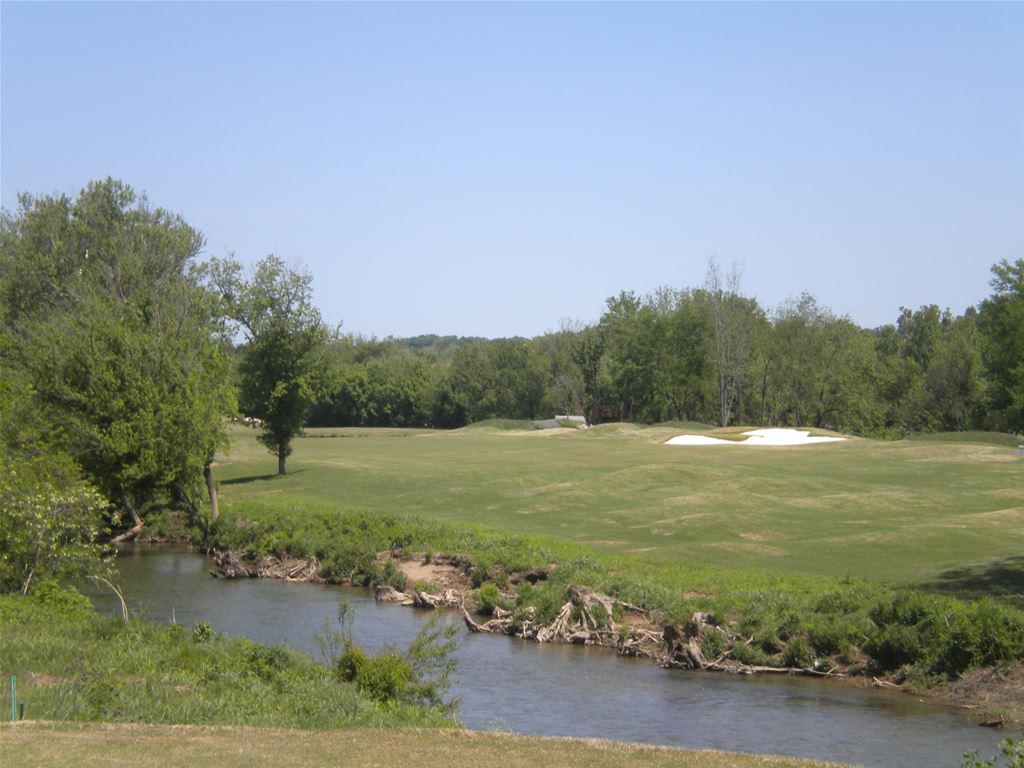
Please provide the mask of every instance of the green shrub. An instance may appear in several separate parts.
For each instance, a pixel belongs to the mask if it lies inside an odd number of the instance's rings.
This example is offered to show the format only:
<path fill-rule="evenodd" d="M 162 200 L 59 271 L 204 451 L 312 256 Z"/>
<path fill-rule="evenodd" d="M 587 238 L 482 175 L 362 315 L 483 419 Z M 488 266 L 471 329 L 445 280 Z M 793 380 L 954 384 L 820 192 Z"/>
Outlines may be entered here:
<path fill-rule="evenodd" d="M 771 657 L 766 654 L 755 645 L 738 642 L 731 647 L 730 658 L 741 663 L 753 666 L 766 666 L 771 664 Z"/>
<path fill-rule="evenodd" d="M 807 669 L 814 665 L 814 656 L 811 648 L 803 638 L 796 637 L 790 639 L 783 653 L 782 660 L 783 666 L 791 668 Z"/>
<path fill-rule="evenodd" d="M 892 671 L 919 660 L 922 655 L 922 644 L 920 635 L 916 628 L 895 624 L 880 630 L 871 636 L 865 645 L 864 650 L 871 658 L 871 667 L 876 671 Z"/>
<path fill-rule="evenodd" d="M 486 615 L 493 615 L 496 608 L 502 605 L 502 596 L 496 585 L 490 582 L 486 582 L 480 586 L 477 592 L 480 608 L 480 612 Z"/>
<path fill-rule="evenodd" d="M 69 461 L 56 457 L 13 457 L 5 449 L 0 454 L 0 591 L 28 594 L 42 581 L 68 582 L 81 581 L 91 577 L 108 577 L 111 573 L 112 549 L 98 542 L 104 527 L 104 516 L 108 505 L 95 487 L 80 478 L 77 468 Z"/>
<path fill-rule="evenodd" d="M 68 586 L 64 587 L 52 580 L 40 580 L 36 584 L 32 594 L 33 601 L 48 609 L 70 617 L 83 618 L 87 617 L 93 613 L 93 608 L 89 598 L 81 594 L 73 587 Z"/>
<path fill-rule="evenodd" d="M 868 600 L 868 596 L 863 586 L 837 589 L 823 593 L 816 601 L 813 608 L 814 612 L 829 615 L 851 614 L 864 608 Z"/>
<path fill-rule="evenodd" d="M 1004 768 L 1024 768 L 1024 737 L 1017 739 L 1009 738 L 1002 740 L 999 744 L 1002 755 L 1005 759 Z M 994 756 L 988 760 L 981 760 L 976 752 L 964 754 L 961 768 L 999 768 L 1000 764 L 999 758 Z"/>
<path fill-rule="evenodd" d="M 408 663 L 395 652 L 387 652 L 374 656 L 370 656 L 357 646 L 350 644 L 336 662 L 335 671 L 341 680 L 354 683 L 362 691 L 375 700 L 382 702 L 397 700 L 404 687 L 412 681 L 412 670 Z"/>
<path fill-rule="evenodd" d="M 197 643 L 204 643 L 213 640 L 217 635 L 210 622 L 199 622 L 193 627 L 192 636 L 193 641 Z"/>
<path fill-rule="evenodd" d="M 405 591 L 407 584 L 407 577 L 398 566 L 394 560 L 387 560 L 381 571 L 381 576 L 380 583 L 387 584 L 393 587 L 399 591 Z"/>
<path fill-rule="evenodd" d="M 702 635 L 700 645 L 702 655 L 709 661 L 716 659 L 722 655 L 726 649 L 727 639 L 723 632 L 714 627 L 707 627 Z"/>
<path fill-rule="evenodd" d="M 769 631 L 761 634 L 754 635 L 754 641 L 757 646 L 767 654 L 774 654 L 779 652 L 782 647 L 782 643 L 777 634 L 773 631 Z"/>
<path fill-rule="evenodd" d="M 870 617 L 880 628 L 890 625 L 915 626 L 937 614 L 936 598 L 919 592 L 900 591 L 876 604 L 870 611 Z"/>
<path fill-rule="evenodd" d="M 849 621 L 841 619 L 835 620 L 828 618 L 819 618 L 808 628 L 808 638 L 815 651 L 820 654 L 827 655 L 839 654 L 847 651 L 858 634 L 858 627 Z"/>
<path fill-rule="evenodd" d="M 289 652 L 285 648 L 278 646 L 271 647 L 252 644 L 245 653 L 245 673 L 263 681 L 275 681 L 279 676 L 290 664 Z"/>

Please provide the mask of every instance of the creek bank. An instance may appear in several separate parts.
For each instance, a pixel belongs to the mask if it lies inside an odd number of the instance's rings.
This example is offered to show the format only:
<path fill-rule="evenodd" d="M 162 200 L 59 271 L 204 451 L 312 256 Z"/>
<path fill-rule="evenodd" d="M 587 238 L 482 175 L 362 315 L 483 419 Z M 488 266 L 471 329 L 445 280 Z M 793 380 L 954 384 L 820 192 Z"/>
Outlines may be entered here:
<path fill-rule="evenodd" d="M 876 677 L 868 674 L 866 664 L 844 664 L 837 658 L 820 659 L 805 667 L 750 664 L 734 658 L 754 640 L 716 623 L 712 613 L 696 612 L 683 624 L 667 622 L 660 613 L 627 603 L 578 585 L 567 586 L 564 602 L 552 620 L 539 621 L 536 605 L 508 607 L 514 594 L 508 591 L 499 594 L 504 605 L 485 606 L 473 584 L 480 579 L 468 558 L 387 551 L 377 554 L 376 564 L 402 576 L 405 584 L 401 590 L 393 584 L 324 576 L 317 557 L 292 558 L 269 555 L 253 559 L 232 550 L 214 550 L 211 554 L 218 569 L 209 572 L 219 578 L 273 578 L 288 581 L 367 587 L 377 601 L 428 609 L 441 608 L 460 611 L 469 632 L 500 634 L 536 642 L 590 645 L 611 649 L 621 656 L 650 659 L 664 667 L 748 675 L 800 675 L 831 679 L 855 686 L 892 689 L 932 698 L 970 710 L 970 720 L 982 725 L 1011 726 L 1024 721 L 1020 695 L 1024 688 L 1024 664 L 1007 673 L 991 669 L 975 670 L 958 680 L 923 691 L 912 689 L 897 675 Z M 549 564 L 548 568 L 504 574 L 506 591 L 523 583 L 534 584 L 545 581 L 558 564 Z"/>

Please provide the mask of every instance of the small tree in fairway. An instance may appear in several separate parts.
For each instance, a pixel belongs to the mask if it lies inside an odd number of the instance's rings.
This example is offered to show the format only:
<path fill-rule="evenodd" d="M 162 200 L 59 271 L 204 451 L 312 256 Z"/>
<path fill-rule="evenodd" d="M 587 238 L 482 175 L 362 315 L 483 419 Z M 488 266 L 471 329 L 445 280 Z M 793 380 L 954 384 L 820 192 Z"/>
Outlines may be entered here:
<path fill-rule="evenodd" d="M 318 352 L 322 350 L 330 336 L 317 308 L 312 305 L 312 273 L 289 268 L 279 257 L 268 255 L 258 263 L 250 276 L 244 277 L 241 265 L 233 258 L 211 261 L 211 279 L 224 299 L 226 314 L 239 325 L 247 341 L 240 366 L 239 404 L 242 412 L 261 420 L 263 427 L 259 439 L 278 459 L 278 474 L 286 474 L 286 458 L 292 453 L 292 439 L 299 434 L 316 399 L 318 371 Z"/>

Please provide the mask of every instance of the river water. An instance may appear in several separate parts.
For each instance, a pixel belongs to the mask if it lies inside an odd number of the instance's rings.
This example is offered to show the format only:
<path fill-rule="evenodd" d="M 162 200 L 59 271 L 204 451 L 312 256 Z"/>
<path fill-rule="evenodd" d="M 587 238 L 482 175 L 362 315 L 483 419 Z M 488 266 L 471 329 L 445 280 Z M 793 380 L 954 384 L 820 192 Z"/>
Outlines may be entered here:
<path fill-rule="evenodd" d="M 996 743 L 1007 734 L 969 724 L 960 711 L 897 692 L 862 689 L 830 681 L 784 676 L 746 677 L 663 669 L 651 661 L 620 658 L 608 649 L 544 644 L 468 632 L 461 634 L 454 694 L 461 699 L 460 719 L 467 727 L 478 730 L 497 729 L 535 735 L 589 737 L 683 747 L 787 755 L 883 768 L 958 768 L 963 752 L 979 750 L 983 758 L 996 753 Z M 179 548 L 138 546 L 121 551 L 118 560 L 124 594 L 132 614 L 188 626 L 206 620 L 221 634 L 245 636 L 266 644 L 283 644 L 317 655 L 315 633 L 335 615 L 341 598 L 354 608 L 353 634 L 357 643 L 372 651 L 388 643 L 403 649 L 429 619 L 432 612 L 374 602 L 365 590 L 263 579 L 229 581 L 211 578 L 212 561 Z M 93 596 L 101 612 L 118 612 L 113 596 Z M 462 623 L 457 611 L 444 612 L 444 620 Z"/>

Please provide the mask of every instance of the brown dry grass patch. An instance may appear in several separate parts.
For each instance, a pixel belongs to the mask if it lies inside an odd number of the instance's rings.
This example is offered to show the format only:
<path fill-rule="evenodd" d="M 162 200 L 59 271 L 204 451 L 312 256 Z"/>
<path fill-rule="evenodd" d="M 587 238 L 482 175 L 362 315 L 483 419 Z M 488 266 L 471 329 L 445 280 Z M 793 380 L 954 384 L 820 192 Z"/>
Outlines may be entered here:
<path fill-rule="evenodd" d="M 751 756 L 709 751 L 692 751 L 590 740 L 538 738 L 499 733 L 481 733 L 459 730 L 366 730 L 323 732 L 248 728 L 114 724 L 67 724 L 27 722 L 0 727 L 0 764 L 28 768 L 47 766 L 80 766 L 84 768 L 191 768 L 206 766 L 226 768 L 272 765 L 276 768 L 387 768 L 407 764 L 413 755 L 417 764 L 464 768 L 498 765 L 508 768 L 534 768 L 538 765 L 563 766 L 567 768 L 631 768 L 635 766 L 689 768 L 823 768 L 834 764 L 775 757 Z"/>

